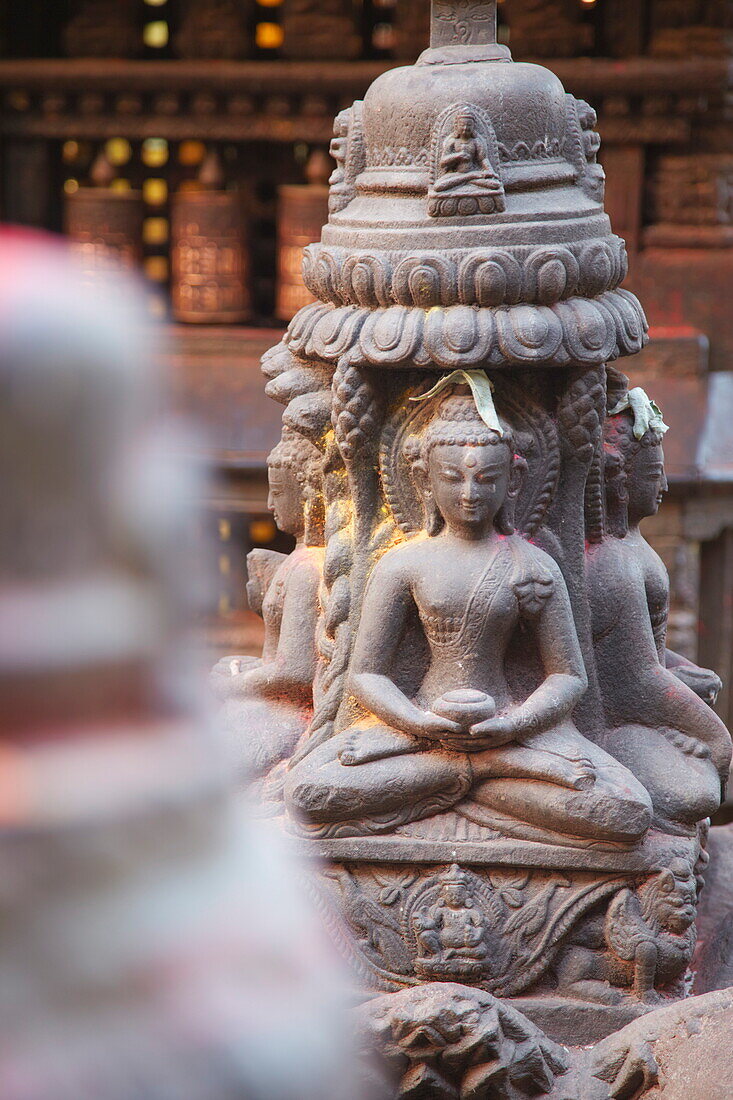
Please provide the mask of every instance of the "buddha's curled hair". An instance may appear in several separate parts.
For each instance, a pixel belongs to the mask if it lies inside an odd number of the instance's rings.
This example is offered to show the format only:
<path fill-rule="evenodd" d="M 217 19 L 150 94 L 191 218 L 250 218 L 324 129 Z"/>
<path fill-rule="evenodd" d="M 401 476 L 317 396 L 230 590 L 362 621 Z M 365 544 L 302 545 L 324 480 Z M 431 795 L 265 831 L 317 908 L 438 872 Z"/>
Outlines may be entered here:
<path fill-rule="evenodd" d="M 311 478 L 317 478 L 321 475 L 322 467 L 322 456 L 317 447 L 301 434 L 285 426 L 282 431 L 281 439 L 269 454 L 267 461 L 268 467 L 272 469 L 288 469 L 295 473 L 299 484 L 304 487 Z"/>
<path fill-rule="evenodd" d="M 604 425 L 604 446 L 607 451 L 611 449 L 617 451 L 623 460 L 627 461 L 645 447 L 657 446 L 663 443 L 664 433 L 653 427 L 649 427 L 641 439 L 637 439 L 634 434 L 634 420 L 632 412 L 628 409 L 607 418 Z"/>
<path fill-rule="evenodd" d="M 628 490 L 627 486 L 629 465 L 633 458 L 643 448 L 660 445 L 663 441 L 663 433 L 655 428 L 649 428 L 640 440 L 634 436 L 634 419 L 631 410 L 627 409 L 605 419 L 604 426 L 604 475 L 607 516 L 611 533 L 621 539 L 628 533 Z"/>
<path fill-rule="evenodd" d="M 513 434 L 510 427 L 501 420 L 502 436 L 487 426 L 481 417 L 472 394 L 454 394 L 442 399 L 435 418 L 431 421 L 424 435 L 421 448 L 421 456 L 426 462 L 430 452 L 436 445 L 461 445 L 476 446 L 505 444 L 512 452 L 514 447 Z"/>

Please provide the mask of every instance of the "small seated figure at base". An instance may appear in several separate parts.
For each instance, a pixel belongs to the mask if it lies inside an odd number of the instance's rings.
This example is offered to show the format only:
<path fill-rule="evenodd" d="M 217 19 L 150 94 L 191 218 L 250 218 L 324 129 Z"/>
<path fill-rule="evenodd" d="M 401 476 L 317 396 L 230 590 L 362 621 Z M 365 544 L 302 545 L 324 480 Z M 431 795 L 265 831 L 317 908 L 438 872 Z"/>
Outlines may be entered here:
<path fill-rule="evenodd" d="M 285 428 L 282 440 L 268 457 L 269 505 L 279 529 L 296 537 L 296 548 L 289 556 L 266 550 L 253 550 L 248 558 L 250 607 L 261 612 L 265 626 L 265 639 L 261 661 L 251 657 L 225 657 L 216 664 L 211 677 L 213 690 L 222 702 L 218 722 L 228 740 L 239 772 L 251 782 L 266 776 L 275 765 L 290 756 L 312 717 L 312 692 L 317 663 L 315 636 L 320 607 L 319 594 L 323 564 L 322 525 L 319 519 L 321 454 L 303 437 Z"/>
<path fill-rule="evenodd" d="M 424 978 L 439 978 L 447 976 L 464 979 L 480 977 L 489 967 L 489 949 L 485 936 L 485 918 L 471 896 L 466 877 L 457 865 L 453 865 L 441 878 L 439 896 L 435 903 L 417 911 L 413 916 L 411 923 L 418 949 L 418 955 L 415 963 L 416 971 Z"/>
<path fill-rule="evenodd" d="M 701 695 L 712 697 L 720 684 L 715 674 L 692 665 L 665 648 L 669 600 L 669 580 L 664 564 L 640 532 L 640 521 L 657 513 L 666 485 L 662 439 L 663 429 L 654 418 L 639 439 L 635 433 L 636 413 L 628 406 L 607 418 L 605 429 L 605 462 L 607 510 L 611 534 L 588 548 L 587 569 L 596 661 L 606 722 L 603 746 L 644 784 L 652 799 L 657 824 L 665 830 L 689 831 L 717 810 L 731 759 L 731 739 L 724 725 Z M 688 684 L 699 686 L 696 693 Z"/>
<path fill-rule="evenodd" d="M 628 770 L 578 732 L 570 714 L 588 686 L 566 586 L 557 564 L 545 552 L 513 533 L 512 509 L 523 471 L 506 424 L 500 433 L 484 424 L 471 395 L 455 394 L 443 400 L 420 442 L 413 473 L 421 486 L 429 518 L 426 532 L 385 553 L 373 570 L 365 594 L 350 672 L 350 691 L 370 716 L 315 748 L 288 773 L 285 797 L 293 816 L 318 836 L 387 832 L 452 807 L 476 821 L 496 814 L 504 821 L 530 825 L 560 839 L 633 844 L 643 837 L 652 819 L 648 793 Z M 542 679 L 538 686 L 518 699 L 507 675 L 511 641 L 521 626 L 527 647 L 536 644 Z M 394 678 L 398 664 L 409 665 L 414 686 L 407 690 Z M 409 648 L 418 623 L 427 647 Z"/>

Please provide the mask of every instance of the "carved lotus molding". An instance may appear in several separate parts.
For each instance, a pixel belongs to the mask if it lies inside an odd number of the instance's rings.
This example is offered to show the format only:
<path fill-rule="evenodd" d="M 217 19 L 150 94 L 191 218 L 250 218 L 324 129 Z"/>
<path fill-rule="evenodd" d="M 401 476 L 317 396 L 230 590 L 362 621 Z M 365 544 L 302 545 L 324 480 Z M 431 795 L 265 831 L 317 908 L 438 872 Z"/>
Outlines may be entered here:
<path fill-rule="evenodd" d="M 597 365 L 640 351 L 646 341 L 647 321 L 638 300 L 629 292 L 621 289 L 606 292 L 593 299 L 573 298 L 548 306 L 523 304 L 492 309 L 463 305 L 425 309 L 394 306 L 369 310 L 355 305 L 337 307 L 316 303 L 301 310 L 290 325 L 286 339 L 289 350 L 297 356 L 335 363 L 346 355 L 353 364 L 392 367 L 418 366 L 451 369 L 479 367 Z"/>
<path fill-rule="evenodd" d="M 398 305 L 428 307 L 437 305 L 450 306 L 456 304 L 493 306 L 523 302 L 550 305 L 577 295 L 594 297 L 620 285 L 628 272 L 625 243 L 618 236 L 581 241 L 572 245 L 442 251 L 400 252 L 376 251 L 363 252 L 314 244 L 305 249 L 303 264 L 304 280 L 310 291 L 322 301 L 371 307 Z"/>

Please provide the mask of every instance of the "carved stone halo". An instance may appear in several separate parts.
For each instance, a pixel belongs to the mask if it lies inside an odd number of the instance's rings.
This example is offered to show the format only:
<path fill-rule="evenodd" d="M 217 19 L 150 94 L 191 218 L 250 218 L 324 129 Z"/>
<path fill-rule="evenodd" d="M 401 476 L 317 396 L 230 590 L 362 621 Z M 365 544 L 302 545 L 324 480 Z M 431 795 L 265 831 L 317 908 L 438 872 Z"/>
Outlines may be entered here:
<path fill-rule="evenodd" d="M 484 880 L 457 865 L 452 865 L 448 870 L 427 880 L 421 889 L 412 894 L 402 913 L 403 934 L 414 959 L 416 970 L 428 977 L 447 978 L 461 972 L 460 961 L 457 967 L 455 958 L 447 957 L 421 960 L 415 929 L 415 919 L 420 914 L 435 909 L 440 903 L 442 892 L 446 886 L 455 885 L 463 887 L 467 894 L 465 907 L 480 912 L 481 938 L 487 950 L 481 959 L 467 959 L 463 962 L 466 977 L 487 980 L 501 973 L 509 963 L 508 951 L 500 936 L 502 910 L 489 880 Z"/>

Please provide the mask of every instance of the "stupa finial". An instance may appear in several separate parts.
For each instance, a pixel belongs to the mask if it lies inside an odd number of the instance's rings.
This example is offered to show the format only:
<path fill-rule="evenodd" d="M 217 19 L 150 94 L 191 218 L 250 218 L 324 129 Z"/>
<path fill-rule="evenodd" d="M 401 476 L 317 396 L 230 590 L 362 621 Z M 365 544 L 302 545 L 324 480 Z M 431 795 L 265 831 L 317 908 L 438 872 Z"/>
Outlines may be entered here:
<path fill-rule="evenodd" d="M 495 44 L 497 40 L 497 0 L 432 0 L 431 33 L 431 48 L 458 45 L 462 46 Z"/>

